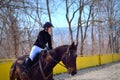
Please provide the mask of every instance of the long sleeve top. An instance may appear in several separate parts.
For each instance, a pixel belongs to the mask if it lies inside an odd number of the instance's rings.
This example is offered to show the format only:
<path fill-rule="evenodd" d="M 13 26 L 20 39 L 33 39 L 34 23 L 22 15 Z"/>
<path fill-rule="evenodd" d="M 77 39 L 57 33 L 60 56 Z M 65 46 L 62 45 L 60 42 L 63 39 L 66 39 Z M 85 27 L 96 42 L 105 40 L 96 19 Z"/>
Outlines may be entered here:
<path fill-rule="evenodd" d="M 45 30 L 41 30 L 43 31 L 40 31 L 38 36 L 34 44 L 35 45 L 39 47 L 44 49 L 46 46 L 47 48 L 46 44 L 48 43 L 48 48 L 51 49 L 52 49 L 52 48 L 51 35 L 47 32 Z"/>

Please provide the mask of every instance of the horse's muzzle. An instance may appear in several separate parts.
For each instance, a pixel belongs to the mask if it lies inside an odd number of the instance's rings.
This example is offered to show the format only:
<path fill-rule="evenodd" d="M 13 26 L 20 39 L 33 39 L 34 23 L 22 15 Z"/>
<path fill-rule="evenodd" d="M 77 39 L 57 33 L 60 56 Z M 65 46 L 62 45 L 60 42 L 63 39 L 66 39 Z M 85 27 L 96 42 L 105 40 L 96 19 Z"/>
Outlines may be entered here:
<path fill-rule="evenodd" d="M 70 73 L 72 74 L 71 75 L 73 76 L 78 73 L 75 71 L 74 71 Z"/>
<path fill-rule="evenodd" d="M 71 74 L 73 76 L 78 73 L 77 72 L 76 70 L 72 70 L 72 68 L 69 68 L 69 74 Z"/>

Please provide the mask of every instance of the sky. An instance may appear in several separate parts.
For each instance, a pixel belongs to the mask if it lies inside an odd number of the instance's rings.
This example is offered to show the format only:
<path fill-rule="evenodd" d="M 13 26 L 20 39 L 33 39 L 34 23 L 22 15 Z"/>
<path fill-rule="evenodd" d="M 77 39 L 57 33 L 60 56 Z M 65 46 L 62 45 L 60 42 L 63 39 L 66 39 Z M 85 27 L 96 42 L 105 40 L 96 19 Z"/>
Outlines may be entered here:
<path fill-rule="evenodd" d="M 52 14 L 51 14 L 51 17 L 52 17 L 52 23 L 53 23 L 53 25 L 57 28 L 57 27 L 68 27 L 68 24 L 66 19 L 66 8 L 65 8 L 65 2 L 63 2 L 63 0 L 54 0 L 55 1 L 55 3 L 53 1 L 50 1 L 50 10 L 51 10 Z M 75 21 L 73 21 L 73 27 L 77 23 Z M 43 4 L 45 4 L 45 0 L 42 0 Z M 54 3 L 55 5 L 58 5 L 54 7 Z M 52 8 L 53 6 L 54 8 Z M 78 19 L 76 18 L 76 19 Z M 56 4 L 55 3 L 56 3 Z M 75 23 L 74 22 L 75 22 Z"/>
<path fill-rule="evenodd" d="M 57 5 L 58 5 L 56 9 L 54 11 L 50 10 L 54 13 L 52 15 L 51 13 L 52 21 L 53 25 L 57 28 L 58 27 L 67 27 L 67 23 L 65 15 L 65 7 L 64 6 L 66 5 L 62 4 L 58 4 L 60 3 L 56 4 Z"/>
<path fill-rule="evenodd" d="M 50 5 L 51 3 L 50 7 L 51 11 L 53 14 L 51 14 L 53 25 L 56 27 L 68 27 L 68 24 L 66 18 L 66 8 L 65 1 L 63 0 L 55 0 L 53 1 L 57 1 L 55 5 L 57 5 L 55 9 L 54 5 L 54 4 L 51 0 Z M 85 6 L 84 9 L 84 13 L 82 15 L 82 19 L 85 20 L 87 19 L 89 11 L 89 7 L 87 6 Z M 75 16 L 72 22 L 72 27 L 76 27 L 78 23 L 78 19 L 79 15 L 77 14 L 79 13 L 78 11 L 75 15 Z M 70 11 L 69 14 L 70 20 L 73 14 L 73 8 L 75 10 L 79 7 L 75 5 L 73 5 L 75 6 L 70 8 L 72 9 L 68 11 Z M 52 8 L 53 6 L 54 8 Z"/>
<path fill-rule="evenodd" d="M 65 0 L 49 0 L 50 2 L 49 3 L 51 15 L 52 23 L 53 24 L 55 28 L 66 27 L 68 27 L 68 24 L 66 18 L 66 9 Z M 50 20 L 48 20 L 48 15 L 46 15 L 47 14 L 46 5 L 46 0 L 38 0 L 40 5 L 37 6 L 41 7 L 45 9 L 43 9 L 45 12 L 45 16 L 44 14 L 40 15 L 41 18 L 42 16 L 41 20 L 42 18 L 41 22 L 44 23 Z M 79 17 L 78 13 L 79 12 L 77 12 L 74 19 L 73 19 L 72 23 L 72 27 L 76 27 L 78 23 L 78 15 Z M 76 9 L 76 5 L 73 6 L 75 7 L 72 7 L 71 11 L 70 9 L 69 17 L 71 18 L 73 13 L 73 11 L 72 13 L 73 9 Z M 31 15 L 31 12 L 34 18 L 37 17 L 39 17 L 37 15 L 32 13 L 32 10 L 30 13 Z M 36 24 L 37 28 L 40 28 L 40 25 L 38 24 Z M 36 7 L 36 3 L 32 2 L 34 3 L 31 5 L 35 5 Z M 87 14 L 82 14 L 85 15 Z M 31 20 L 32 22 L 32 17 Z M 28 11 L 29 13 L 29 10 Z M 33 23 L 34 25 L 34 22 Z"/>

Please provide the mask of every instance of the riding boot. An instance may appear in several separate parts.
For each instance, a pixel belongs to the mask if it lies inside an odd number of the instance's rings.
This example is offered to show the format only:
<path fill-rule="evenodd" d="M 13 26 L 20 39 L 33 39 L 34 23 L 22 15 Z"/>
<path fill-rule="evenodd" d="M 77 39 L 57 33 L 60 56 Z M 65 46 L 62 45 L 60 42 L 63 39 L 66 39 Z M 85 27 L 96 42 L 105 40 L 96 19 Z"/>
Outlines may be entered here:
<path fill-rule="evenodd" d="M 32 66 L 32 60 L 28 57 L 27 59 L 26 57 L 25 64 L 25 68 L 28 69 Z"/>
<path fill-rule="evenodd" d="M 25 69 L 25 72 L 24 70 L 23 75 L 26 75 L 27 74 L 29 70 L 32 65 L 32 61 L 29 57 L 27 58 L 26 59 L 23 65 L 24 65 Z"/>

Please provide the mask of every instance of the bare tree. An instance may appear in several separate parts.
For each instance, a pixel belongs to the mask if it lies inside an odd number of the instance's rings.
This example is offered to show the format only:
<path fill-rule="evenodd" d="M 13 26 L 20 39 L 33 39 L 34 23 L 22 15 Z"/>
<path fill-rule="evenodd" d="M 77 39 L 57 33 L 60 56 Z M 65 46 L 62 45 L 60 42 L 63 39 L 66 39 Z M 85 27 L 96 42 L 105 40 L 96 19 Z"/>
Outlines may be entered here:
<path fill-rule="evenodd" d="M 49 0 L 46 0 L 47 11 L 48 13 L 49 21 L 52 22 L 50 10 L 49 4 Z"/>
<path fill-rule="evenodd" d="M 94 31 L 95 21 L 94 23 L 95 19 L 95 10 L 94 9 L 96 8 L 94 8 L 95 4 L 96 3 L 93 4 L 94 6 L 92 6 L 92 10 L 91 15 L 92 19 L 91 24 L 91 38 L 92 46 L 91 53 L 94 54 L 95 49 L 94 45 L 95 47 L 95 40 L 94 35 Z"/>
<path fill-rule="evenodd" d="M 71 7 L 72 7 L 76 4 L 75 0 L 71 0 L 71 2 L 68 1 L 70 0 L 65 0 L 66 10 L 66 19 L 68 24 L 70 36 L 71 42 L 70 40 L 71 44 L 73 41 L 73 37 L 72 26 L 72 22 L 74 18 L 76 13 L 78 12 L 81 7 L 82 6 L 80 6 L 74 10 L 73 11 L 71 16 L 72 16 L 70 19 L 70 14 L 71 10 L 70 12 Z M 78 29 L 76 39 L 78 40 L 79 27 L 78 26 L 77 31 Z M 78 41 L 77 40 L 77 42 L 78 42 Z"/>
<path fill-rule="evenodd" d="M 109 46 L 111 54 L 112 53 L 116 53 L 116 47 L 119 45 L 115 43 L 117 43 L 117 40 L 115 36 L 116 36 L 118 25 L 117 24 L 118 20 L 117 22 L 119 14 L 120 13 L 118 8 L 117 7 L 120 3 L 120 1 L 116 0 L 117 1 L 109 0 L 108 1 L 104 1 L 105 5 L 105 9 L 107 17 L 108 30 L 109 40 L 108 46 Z"/>
<path fill-rule="evenodd" d="M 7 39 L 4 41 L 8 41 L 6 43 L 8 44 L 4 44 L 4 47 L 7 52 L 6 54 L 8 54 L 6 55 L 10 57 L 10 54 L 14 53 L 15 57 L 19 56 L 18 55 L 18 51 L 19 47 L 18 43 L 19 43 L 20 38 L 19 34 L 20 36 L 19 32 L 18 23 L 17 17 L 18 17 L 16 13 L 16 15 L 12 15 L 16 12 L 15 11 L 13 8 L 15 7 L 13 6 L 9 4 L 8 5 L 1 7 L 1 15 L 2 19 L 1 19 L 3 23 L 1 24 L 3 24 L 5 33 L 2 34 L 4 34 L 4 38 Z M 8 6 L 10 7 L 5 7 Z M 2 44 L 4 43 L 3 41 Z M 10 3 L 9 1 L 8 3 Z M 2 17 L 3 16 L 5 17 Z"/>
<path fill-rule="evenodd" d="M 87 31 L 89 26 L 90 18 L 91 18 L 92 5 L 93 6 L 93 3 L 89 5 L 89 13 L 88 13 L 88 16 L 87 18 L 86 21 L 84 20 L 85 22 L 84 26 L 83 25 L 79 25 L 81 30 L 81 46 L 80 46 L 80 55 L 83 55 L 83 49 L 84 49 L 84 41 L 85 41 L 87 35 Z M 83 6 L 85 6 L 85 2 L 83 1 L 82 4 L 84 4 Z M 83 31 L 83 27 L 84 27 L 84 31 Z M 81 14 L 78 14 L 81 15 Z M 81 23 L 81 22 L 78 22 Z M 81 13 L 81 12 L 80 12 Z M 80 21 L 80 20 L 79 21 Z"/>
<path fill-rule="evenodd" d="M 39 10 L 42 9 L 38 7 L 40 6 L 35 6 L 31 3 L 33 2 L 22 1 L 24 0 L 16 1 L 11 0 L 7 1 L 4 1 L 2 0 L 0 4 L 1 4 L 0 7 L 0 18 L 1 16 L 0 22 L 1 20 L 0 24 L 4 25 L 3 26 L 2 25 L 0 29 L 1 35 L 2 35 L 0 41 L 1 39 L 1 44 L 0 48 L 1 46 L 1 51 L 4 51 L 0 53 L 1 57 L 3 54 L 3 56 L 7 55 L 9 57 L 15 56 L 16 57 L 22 54 L 23 50 L 26 52 L 27 50 L 28 52 L 28 48 L 32 46 L 32 43 L 30 42 L 33 42 L 34 38 L 31 37 L 33 37 L 32 34 L 34 30 L 33 31 L 36 22 L 38 22 L 38 25 L 41 25 L 41 20 L 39 16 L 40 15 L 39 12 L 40 14 Z M 30 12 L 33 12 L 39 15 L 35 15 L 38 17 L 33 17 L 33 14 L 30 14 Z M 24 28 L 28 28 L 27 31 L 23 30 Z M 23 36 L 20 36 L 25 33 L 28 33 Z M 29 46 L 27 46 L 25 45 L 29 44 Z M 37 1 L 36 4 L 38 5 Z M 26 39 L 27 36 L 28 39 Z M 23 38 L 24 36 L 25 38 Z M 24 42 L 24 46 L 23 44 Z M 26 46 L 26 48 L 24 47 Z M 32 19 L 34 20 L 31 20 Z"/>
<path fill-rule="evenodd" d="M 22 55 L 29 52 L 33 44 L 33 43 L 37 36 L 39 31 L 41 28 L 43 24 L 44 20 L 48 20 L 51 22 L 53 21 L 52 16 L 53 18 L 54 10 L 55 8 L 60 9 L 60 4 L 63 4 L 62 6 L 66 8 L 62 10 L 66 11 L 65 12 L 65 16 L 62 17 L 66 18 L 66 20 L 68 24 L 68 28 L 70 37 L 70 42 L 73 42 L 74 38 L 75 38 L 78 43 L 79 41 L 79 50 L 81 56 L 84 52 L 87 53 L 91 51 L 93 54 L 96 53 L 105 53 L 105 51 L 108 53 L 119 53 L 120 51 L 120 16 L 119 18 L 120 13 L 120 9 L 119 4 L 120 6 L 120 1 L 118 0 L 63 0 L 58 2 L 58 4 L 54 4 L 56 1 L 54 0 L 48 1 L 50 0 L 37 0 L 33 1 L 19 0 L 0 0 L 0 58 L 4 58 Z M 75 30 L 73 32 L 72 26 L 74 22 L 75 26 Z M 65 4 L 62 2 L 65 1 Z M 67 39 L 63 39 L 63 41 L 65 40 Z M 54 5 L 54 7 L 53 8 L 53 3 Z"/>

